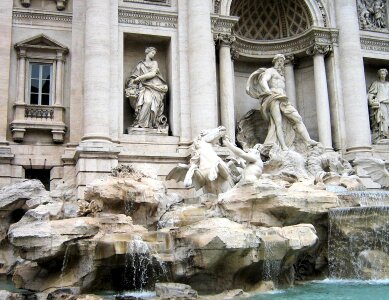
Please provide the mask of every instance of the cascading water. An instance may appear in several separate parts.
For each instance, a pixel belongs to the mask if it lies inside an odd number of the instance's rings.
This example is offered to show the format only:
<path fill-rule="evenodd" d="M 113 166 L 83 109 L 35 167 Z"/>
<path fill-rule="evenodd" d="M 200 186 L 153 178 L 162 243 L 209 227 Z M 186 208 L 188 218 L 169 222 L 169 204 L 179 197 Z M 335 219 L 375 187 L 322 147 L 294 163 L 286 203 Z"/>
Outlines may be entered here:
<path fill-rule="evenodd" d="M 334 191 L 337 195 L 339 199 L 344 200 L 352 200 L 357 203 L 362 207 L 377 206 L 389 206 L 389 191 L 386 191 L 379 190 L 375 191 Z"/>
<path fill-rule="evenodd" d="M 328 247 L 329 271 L 331 278 L 346 279 L 378 279 L 389 278 L 389 206 L 370 206 L 366 207 L 342 208 L 329 210 L 329 243 Z M 376 195 L 368 195 L 363 201 L 371 200 Z"/>
<path fill-rule="evenodd" d="M 61 271 L 60 276 L 61 287 L 64 287 L 64 277 L 67 266 L 69 261 L 70 255 L 70 249 L 72 245 L 71 244 L 67 244 L 66 247 L 63 260 L 62 263 Z"/>
<path fill-rule="evenodd" d="M 279 243 L 270 241 L 264 241 L 264 248 L 263 259 L 264 257 L 262 273 L 263 279 L 265 281 L 272 281 L 277 284 L 278 282 L 278 277 L 280 272 L 281 266 L 281 261 L 275 258 L 277 250 L 280 246 Z"/>
<path fill-rule="evenodd" d="M 125 261 L 125 270 L 124 268 L 125 283 L 128 288 L 132 290 L 141 291 L 151 283 L 161 278 L 166 279 L 167 275 L 166 265 L 157 259 L 157 253 L 153 253 L 149 245 L 138 236 L 135 236 L 133 240 L 127 242 Z"/>

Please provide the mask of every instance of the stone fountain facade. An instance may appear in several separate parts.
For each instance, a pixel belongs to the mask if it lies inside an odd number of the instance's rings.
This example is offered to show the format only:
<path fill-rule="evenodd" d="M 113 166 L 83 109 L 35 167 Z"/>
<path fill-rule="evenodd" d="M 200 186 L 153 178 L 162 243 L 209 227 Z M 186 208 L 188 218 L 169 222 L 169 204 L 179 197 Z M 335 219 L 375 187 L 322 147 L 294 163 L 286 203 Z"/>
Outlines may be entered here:
<path fill-rule="evenodd" d="M 360 156 L 373 156 L 384 160 L 388 158 L 386 130 L 377 128 L 379 121 L 374 119 L 374 92 L 367 97 L 369 86 L 377 80 L 376 70 L 385 68 L 389 58 L 387 7 L 383 1 L 364 0 L 332 1 L 316 0 L 282 1 L 273 7 L 265 1 L 211 0 L 188 1 L 166 0 L 69 1 L 39 0 L 8 0 L 1 3 L 1 57 L 4 67 L 0 81 L 1 98 L 0 133 L 1 153 L 0 184 L 5 185 L 26 177 L 31 178 L 44 177 L 52 189 L 64 179 L 72 178 L 77 186 L 78 196 L 82 197 L 87 184 L 106 175 L 119 163 L 151 163 L 158 167 L 158 174 L 162 179 L 179 162 L 185 162 L 189 154 L 189 145 L 201 130 L 224 125 L 234 142 L 238 123 L 252 109 L 259 109 L 258 101 L 245 94 L 245 86 L 250 74 L 260 67 L 269 67 L 275 54 L 282 53 L 287 57 L 285 68 L 286 90 L 290 103 L 297 108 L 312 138 L 321 142 L 326 149 L 339 151 L 348 161 Z M 130 105 L 137 96 L 135 88 L 131 94 L 130 81 L 135 79 L 134 67 L 145 58 L 144 50 L 148 47 L 155 47 L 153 58 L 166 88 L 160 90 L 160 98 L 155 105 L 159 110 L 152 127 L 133 126 L 139 114 L 136 107 Z M 39 77 L 31 78 L 33 69 L 46 64 L 50 71 L 50 85 L 39 86 Z M 169 189 L 186 194 L 190 193 L 180 185 L 168 183 Z M 386 104 L 382 104 L 381 112 L 387 113 Z M 370 182 L 368 186 L 379 187 Z M 44 175 L 38 174 L 43 169 Z"/>
<path fill-rule="evenodd" d="M 327 269 L 328 210 L 362 205 L 354 198 L 338 196 L 330 190 L 346 193 L 350 191 L 389 187 L 389 174 L 384 163 L 389 159 L 389 85 L 386 80 L 389 57 L 388 4 L 380 0 L 154 0 L 4 0 L 0 4 L 0 60 L 3 66 L 0 78 L 0 203 L 2 217 L 1 240 L 1 273 L 11 275 L 18 286 L 38 291 L 66 285 L 86 292 L 102 285 L 109 272 L 125 272 L 144 279 L 144 285 L 155 283 L 154 272 L 173 281 L 188 283 L 201 292 L 219 292 L 230 289 L 260 290 L 269 283 L 287 285 L 298 279 L 325 276 Z M 149 263 L 144 274 L 135 274 L 125 261 L 137 261 L 140 252 Z M 143 281 L 119 283 L 138 289 Z M 46 192 L 38 182 L 23 179 L 40 179 L 51 192 Z"/>

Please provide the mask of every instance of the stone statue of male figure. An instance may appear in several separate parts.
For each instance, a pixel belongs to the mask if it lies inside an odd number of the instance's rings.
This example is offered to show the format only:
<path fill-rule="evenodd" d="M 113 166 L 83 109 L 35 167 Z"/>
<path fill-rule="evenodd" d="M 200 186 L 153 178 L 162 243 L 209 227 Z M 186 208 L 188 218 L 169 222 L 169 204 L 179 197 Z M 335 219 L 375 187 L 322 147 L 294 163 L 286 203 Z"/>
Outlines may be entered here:
<path fill-rule="evenodd" d="M 246 86 L 246 92 L 253 98 L 260 100 L 261 106 L 261 112 L 265 120 L 269 123 L 267 136 L 264 145 L 270 145 L 279 144 L 282 150 L 287 150 L 289 145 L 293 143 L 294 134 L 289 131 L 293 130 L 300 135 L 307 145 L 312 146 L 319 143 L 311 139 L 299 113 L 291 104 L 288 100 L 285 90 L 285 81 L 284 72 L 285 56 L 281 54 L 277 54 L 273 59 L 273 67 L 269 68 L 261 68 L 251 74 Z M 285 122 L 289 123 L 293 129 L 286 129 L 286 132 L 284 133 Z"/>

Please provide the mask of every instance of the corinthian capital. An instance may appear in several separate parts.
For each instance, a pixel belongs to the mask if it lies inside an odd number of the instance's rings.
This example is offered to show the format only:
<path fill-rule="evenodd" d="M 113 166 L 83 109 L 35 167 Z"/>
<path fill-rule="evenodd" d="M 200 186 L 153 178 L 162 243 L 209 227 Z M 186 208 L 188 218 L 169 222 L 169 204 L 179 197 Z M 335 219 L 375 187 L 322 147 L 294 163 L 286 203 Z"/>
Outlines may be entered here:
<path fill-rule="evenodd" d="M 306 52 L 308 55 L 314 55 L 318 54 L 322 55 L 326 55 L 332 51 L 332 46 L 330 45 L 323 45 L 315 44 L 315 45 L 308 49 Z"/>
<path fill-rule="evenodd" d="M 217 33 L 215 37 L 215 41 L 221 46 L 227 46 L 231 47 L 236 40 L 235 36 L 231 34 L 221 33 Z"/>

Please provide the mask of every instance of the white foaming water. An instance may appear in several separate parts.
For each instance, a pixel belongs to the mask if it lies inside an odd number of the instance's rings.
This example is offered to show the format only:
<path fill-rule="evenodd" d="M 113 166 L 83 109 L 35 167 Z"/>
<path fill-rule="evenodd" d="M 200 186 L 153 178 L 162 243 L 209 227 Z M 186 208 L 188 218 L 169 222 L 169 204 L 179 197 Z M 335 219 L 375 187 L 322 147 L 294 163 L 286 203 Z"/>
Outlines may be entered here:
<path fill-rule="evenodd" d="M 367 284 L 372 285 L 389 285 L 389 279 L 382 279 L 368 280 L 348 279 L 335 279 L 327 278 L 323 280 L 318 280 L 310 281 L 314 283 L 329 284 L 351 284 L 358 285 L 356 284 L 365 285 Z"/>

